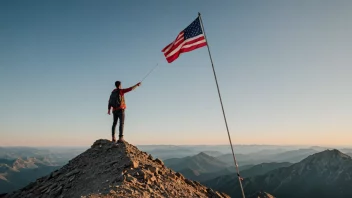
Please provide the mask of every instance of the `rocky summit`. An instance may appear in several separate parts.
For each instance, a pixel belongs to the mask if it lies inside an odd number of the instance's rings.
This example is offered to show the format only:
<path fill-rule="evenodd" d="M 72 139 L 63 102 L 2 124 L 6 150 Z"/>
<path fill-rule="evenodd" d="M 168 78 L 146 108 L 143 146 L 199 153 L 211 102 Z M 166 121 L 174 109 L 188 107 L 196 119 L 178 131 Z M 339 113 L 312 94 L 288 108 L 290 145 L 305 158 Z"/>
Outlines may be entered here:
<path fill-rule="evenodd" d="M 206 187 L 197 182 L 186 179 L 183 175 L 168 168 L 164 164 L 160 159 L 155 159 L 150 155 L 141 151 L 136 147 L 126 142 L 124 143 L 114 144 L 110 141 L 101 139 L 95 142 L 90 148 L 70 161 L 68 164 L 46 176 L 38 179 L 34 182 L 19 190 L 5 196 L 6 198 L 21 197 L 33 197 L 37 198 L 44 197 L 76 198 L 74 197 L 95 198 L 100 197 L 104 198 L 123 197 L 205 197 L 224 198 L 229 196 Z"/>

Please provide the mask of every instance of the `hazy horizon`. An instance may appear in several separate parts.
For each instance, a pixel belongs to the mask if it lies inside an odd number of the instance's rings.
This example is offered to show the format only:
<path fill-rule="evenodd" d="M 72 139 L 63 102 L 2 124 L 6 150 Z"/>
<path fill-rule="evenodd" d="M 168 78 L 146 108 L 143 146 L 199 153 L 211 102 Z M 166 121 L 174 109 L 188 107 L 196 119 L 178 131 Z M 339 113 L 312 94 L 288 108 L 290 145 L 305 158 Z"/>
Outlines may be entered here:
<path fill-rule="evenodd" d="M 352 148 L 352 145 L 319 145 L 289 144 L 282 145 L 278 144 L 277 145 L 271 144 L 233 144 L 233 146 L 260 146 L 287 147 L 294 147 L 307 148 L 316 147 L 341 148 Z M 13 145 L 9 146 L 5 145 L 0 145 L 0 147 L 5 148 L 22 148 L 20 147 L 27 148 L 38 148 L 42 149 L 49 148 L 84 148 L 89 147 L 94 144 L 94 140 L 91 144 L 87 145 L 49 145 L 45 146 L 27 145 Z M 182 147 L 203 146 L 214 146 L 212 147 L 218 146 L 222 146 L 226 147 L 227 145 L 230 149 L 230 144 L 133 144 L 136 146 L 178 146 Z"/>
<path fill-rule="evenodd" d="M 107 102 L 116 80 L 122 81 L 122 87 L 129 87 L 140 81 L 149 70 L 159 63 L 159 67 L 135 90 L 126 95 L 125 139 L 130 143 L 136 145 L 165 144 L 191 145 L 204 144 L 228 144 L 228 139 L 206 46 L 183 55 L 171 64 L 167 63 L 161 51 L 167 45 L 174 40 L 178 33 L 190 24 L 201 12 L 215 67 L 230 130 L 233 144 L 304 145 L 319 145 L 352 146 L 352 46 L 352 11 L 352 1 L 303 1 L 202 1 L 198 0 L 187 2 L 187 6 L 179 2 L 168 2 L 157 0 L 145 2 L 133 1 L 97 1 L 89 0 L 59 1 L 46 1 L 42 0 L 24 1 L 0 1 L 0 146 L 23 145 L 50 146 L 91 145 L 96 139 L 111 139 L 112 116 L 107 115 Z"/>

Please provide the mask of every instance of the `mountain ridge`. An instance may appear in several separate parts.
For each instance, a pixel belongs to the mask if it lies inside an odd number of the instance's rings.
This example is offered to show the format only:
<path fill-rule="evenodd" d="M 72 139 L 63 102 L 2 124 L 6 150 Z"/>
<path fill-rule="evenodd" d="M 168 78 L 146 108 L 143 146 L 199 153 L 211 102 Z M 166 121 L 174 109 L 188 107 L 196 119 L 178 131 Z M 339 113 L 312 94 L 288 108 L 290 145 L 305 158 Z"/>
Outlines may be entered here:
<path fill-rule="evenodd" d="M 225 168 L 230 167 L 228 164 L 224 163 L 216 158 L 206 154 L 205 152 L 201 152 L 195 155 L 182 158 L 175 158 L 169 159 L 164 161 L 167 166 L 175 170 L 175 171 L 179 171 L 187 169 L 190 169 L 197 172 L 202 173 L 214 172 L 219 171 Z"/>
<path fill-rule="evenodd" d="M 294 164 L 288 167 L 284 167 L 273 170 L 265 174 L 244 179 L 243 184 L 246 193 L 251 194 L 260 189 L 278 197 L 293 198 L 301 197 L 340 198 L 352 197 L 352 158 L 335 149 L 331 150 L 327 150 L 311 155 L 297 163 Z M 231 196 L 238 196 L 240 191 L 237 178 L 233 177 L 230 181 L 218 180 L 206 185 L 210 187 L 227 193 Z M 301 189 L 298 192 L 297 189 Z"/>
<path fill-rule="evenodd" d="M 50 162 L 43 161 L 38 159 L 34 157 L 19 157 L 15 159 L 0 159 L 0 193 L 6 193 L 17 189 L 25 186 L 30 182 L 51 172 L 54 170 L 59 168 L 59 166 L 52 165 Z"/>
<path fill-rule="evenodd" d="M 305 149 L 301 148 L 301 149 L 292 150 L 280 152 L 261 151 L 252 153 L 245 154 L 241 154 L 241 153 L 236 154 L 236 158 L 239 164 L 243 165 L 256 164 L 275 162 L 287 162 L 294 163 L 298 162 L 312 154 L 319 152 L 313 149 Z M 233 158 L 232 154 L 228 153 L 220 156 L 217 156 L 218 159 L 229 164 L 233 164 Z"/>

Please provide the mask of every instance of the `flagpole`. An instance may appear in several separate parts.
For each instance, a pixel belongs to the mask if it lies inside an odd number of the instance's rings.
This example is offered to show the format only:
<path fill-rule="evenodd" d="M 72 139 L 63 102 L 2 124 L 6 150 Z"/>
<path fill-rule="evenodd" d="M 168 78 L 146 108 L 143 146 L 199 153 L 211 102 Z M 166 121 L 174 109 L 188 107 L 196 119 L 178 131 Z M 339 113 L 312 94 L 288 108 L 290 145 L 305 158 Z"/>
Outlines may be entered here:
<path fill-rule="evenodd" d="M 243 198 L 245 198 L 245 196 L 242 184 L 238 166 L 234 152 L 234 151 L 228 126 L 226 118 L 225 112 L 222 101 L 219 86 L 217 80 L 216 74 L 212 58 L 211 56 L 209 44 L 207 40 L 206 35 L 203 24 L 202 20 L 201 15 L 199 12 L 198 15 L 203 33 L 204 33 L 204 37 L 206 41 L 209 55 L 212 67 L 214 76 L 216 83 L 218 93 L 222 109 L 224 119 L 227 131 L 230 144 L 234 161 L 237 172 L 237 174 L 238 178 L 242 193 Z"/>

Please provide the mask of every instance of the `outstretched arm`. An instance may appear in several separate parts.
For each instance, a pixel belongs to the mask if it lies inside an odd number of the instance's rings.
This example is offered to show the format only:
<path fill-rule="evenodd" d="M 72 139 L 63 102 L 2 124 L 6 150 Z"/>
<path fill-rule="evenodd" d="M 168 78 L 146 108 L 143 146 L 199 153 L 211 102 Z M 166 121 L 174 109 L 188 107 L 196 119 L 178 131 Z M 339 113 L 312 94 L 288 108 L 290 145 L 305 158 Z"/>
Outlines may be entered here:
<path fill-rule="evenodd" d="M 131 87 L 125 89 L 121 89 L 122 93 L 126 93 L 133 90 L 142 84 L 141 83 L 140 81 L 139 83 L 138 83 L 135 85 Z"/>

